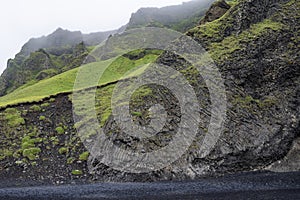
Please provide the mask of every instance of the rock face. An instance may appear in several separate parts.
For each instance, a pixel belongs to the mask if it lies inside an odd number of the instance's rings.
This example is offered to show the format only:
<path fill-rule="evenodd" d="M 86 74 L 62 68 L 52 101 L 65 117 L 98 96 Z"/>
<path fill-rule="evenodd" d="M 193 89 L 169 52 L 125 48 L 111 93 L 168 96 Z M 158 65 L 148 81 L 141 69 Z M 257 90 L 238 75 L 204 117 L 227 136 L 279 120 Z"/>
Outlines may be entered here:
<path fill-rule="evenodd" d="M 30 55 L 30 53 L 34 52 L 40 49 L 58 48 L 60 47 L 69 46 L 73 46 L 78 44 L 82 42 L 89 46 L 92 45 L 96 45 L 100 43 L 106 39 L 109 35 L 117 33 L 117 30 L 112 31 L 102 32 L 87 34 L 83 34 L 79 31 L 74 31 L 74 32 L 66 30 L 61 29 L 63 28 L 59 28 L 56 30 L 51 34 L 50 35 L 39 38 L 35 38 L 31 39 L 23 46 L 21 51 L 20 54 L 25 57 Z"/>
<path fill-rule="evenodd" d="M 54 47 L 60 47 L 68 45 L 72 46 L 78 44 L 83 41 L 82 35 L 81 32 L 77 31 L 76 32 L 72 32 L 59 28 L 51 34 L 46 37 L 45 36 L 40 38 L 34 39 L 30 39 L 28 43 L 27 43 L 22 47 L 21 54 L 26 57 L 30 55 L 30 53 L 34 52 L 40 49 L 44 49 Z"/>
<path fill-rule="evenodd" d="M 210 53 L 225 80 L 228 101 L 227 120 L 225 124 L 225 129 L 213 151 L 208 156 L 202 157 L 200 153 L 201 142 L 208 126 L 209 106 L 209 92 L 200 86 L 205 84 L 202 78 L 192 73 L 185 74 L 189 80 L 196 80 L 197 84 L 193 85 L 202 107 L 200 130 L 195 141 L 185 155 L 165 169 L 148 174 L 125 174 L 109 169 L 99 161 L 93 160 L 93 172 L 99 180 L 127 181 L 172 180 L 196 178 L 206 175 L 212 175 L 245 171 L 269 169 L 268 166 L 283 159 L 283 166 L 276 168 L 277 164 L 274 164 L 274 171 L 279 168 L 283 171 L 297 170 L 300 162 L 298 156 L 292 156 L 298 151 L 297 142 L 293 144 L 300 135 L 300 72 L 298 48 L 300 38 L 294 34 L 299 31 L 299 13 L 299 3 L 293 0 L 289 1 L 266 1 L 251 0 L 242 1 L 228 11 L 230 13 L 219 21 L 208 23 L 192 30 L 187 34 L 194 37 L 198 41 L 203 42 L 205 47 Z M 174 106 L 167 111 L 175 111 L 167 121 L 173 122 L 166 126 L 153 142 L 139 141 L 119 131 L 118 126 L 114 123 L 114 119 L 110 118 L 105 129 L 114 132 L 108 139 L 125 149 L 129 148 L 139 151 L 151 151 L 165 146 L 176 131 L 176 123 L 178 115 L 176 108 L 177 103 L 175 99 L 165 93 L 153 95 L 162 100 L 156 100 L 153 104 L 165 101 Z M 174 55 L 166 53 L 159 58 L 158 62 L 169 66 L 179 71 L 187 69 L 190 65 Z M 151 102 L 144 98 L 145 105 L 140 107 L 148 108 Z M 138 142 L 143 142 L 144 149 L 139 149 Z M 138 111 L 142 112 L 137 105 Z"/>
<path fill-rule="evenodd" d="M 265 169 L 270 170 L 276 172 L 296 171 L 300 171 L 300 165 L 299 167 L 300 159 L 300 140 L 299 138 L 293 142 L 293 145 L 291 149 L 284 159 L 278 161 L 272 164 L 268 167 Z"/>
<path fill-rule="evenodd" d="M 2 109 L 0 117 L 1 145 L 7 148 L 1 149 L 0 179 L 26 177 L 30 180 L 47 180 L 54 183 L 69 182 L 76 180 L 86 181 L 90 180 L 109 181 L 148 181 L 193 179 L 205 176 L 257 170 L 290 171 L 298 171 L 300 162 L 298 154 L 299 150 L 300 124 L 300 74 L 299 39 L 300 3 L 296 0 L 246 0 L 240 2 L 228 10 L 225 16 L 218 20 L 207 23 L 190 30 L 187 34 L 202 44 L 214 60 L 225 82 L 227 101 L 227 119 L 224 125 L 224 131 L 209 155 L 203 156 L 200 151 L 203 139 L 207 131 L 211 114 L 209 91 L 203 78 L 182 58 L 169 52 L 163 53 L 156 62 L 169 66 L 182 73 L 193 86 L 201 107 L 199 113 L 201 120 L 196 138 L 191 146 L 181 158 L 163 169 L 149 173 L 133 174 L 115 170 L 105 165 L 97 158 L 87 158 L 80 154 L 87 151 L 77 137 L 72 116 L 72 105 L 67 94 L 60 95 L 36 104 L 25 104 L 6 109 Z M 158 103 L 165 106 L 168 116 L 167 122 L 163 130 L 153 137 L 147 140 L 140 140 L 121 131 L 114 119 L 111 115 L 104 126 L 107 141 L 111 141 L 116 145 L 124 149 L 130 149 L 140 152 L 154 151 L 169 144 L 177 130 L 181 115 L 178 101 L 167 88 L 150 85 L 151 92 L 129 105 L 135 111 L 134 120 L 141 125 L 149 124 L 148 108 Z M 47 58 L 42 52 L 41 61 L 48 67 Z M 21 153 L 22 148 L 29 148 L 33 151 L 28 154 Z"/>
<path fill-rule="evenodd" d="M 229 4 L 227 4 L 225 0 L 221 0 L 214 3 L 207 12 L 204 18 L 200 21 L 200 25 L 202 25 L 208 22 L 211 22 L 217 19 L 218 19 L 224 15 L 231 7 Z"/>

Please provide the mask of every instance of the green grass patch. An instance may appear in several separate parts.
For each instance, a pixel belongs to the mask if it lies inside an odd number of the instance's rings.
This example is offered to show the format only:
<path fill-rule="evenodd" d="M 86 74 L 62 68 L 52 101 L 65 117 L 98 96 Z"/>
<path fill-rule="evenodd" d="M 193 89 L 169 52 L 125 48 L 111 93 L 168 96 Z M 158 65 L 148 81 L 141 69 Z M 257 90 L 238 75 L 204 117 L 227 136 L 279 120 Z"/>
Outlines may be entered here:
<path fill-rule="evenodd" d="M 77 75 L 79 68 L 76 68 L 48 79 L 42 80 L 35 84 L 28 86 L 24 88 L 20 88 L 9 94 L 0 98 L 0 107 L 4 107 L 8 105 L 12 105 L 20 103 L 33 102 L 37 102 L 42 100 L 47 97 L 61 93 L 70 92 L 73 90 L 74 85 Z M 99 82 L 99 85 L 101 85 L 116 81 L 122 78 L 123 75 L 128 71 L 138 66 L 146 64 L 155 61 L 162 51 L 157 50 L 150 50 L 144 57 L 134 61 L 122 56 L 116 59 L 103 74 L 102 78 Z M 92 77 L 95 71 L 99 71 L 99 69 L 104 68 L 105 64 L 110 61 L 99 61 L 101 62 L 92 63 L 82 66 L 81 71 L 83 73 L 81 77 L 88 79 Z M 139 68 L 140 71 L 134 73 L 140 73 L 146 68 Z"/>

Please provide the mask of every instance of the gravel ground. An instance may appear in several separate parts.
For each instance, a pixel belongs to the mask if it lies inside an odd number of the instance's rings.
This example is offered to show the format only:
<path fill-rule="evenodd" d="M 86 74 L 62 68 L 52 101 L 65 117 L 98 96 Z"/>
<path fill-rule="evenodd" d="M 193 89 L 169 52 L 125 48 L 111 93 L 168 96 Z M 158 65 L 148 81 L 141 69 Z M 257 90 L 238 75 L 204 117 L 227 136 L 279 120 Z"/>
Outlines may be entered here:
<path fill-rule="evenodd" d="M 141 183 L 101 183 L 86 185 L 43 186 L 10 188 L 4 188 L 0 189 L 0 199 L 10 200 L 11 199 L 31 200 L 49 199 L 54 200 L 70 199 L 74 200 L 81 199 L 165 199 L 249 199 L 278 199 L 287 200 L 300 199 L 300 172 L 284 173 L 277 173 L 265 172 L 263 173 L 251 173 L 231 175 L 217 178 L 208 178 L 195 181 L 175 182 Z"/>

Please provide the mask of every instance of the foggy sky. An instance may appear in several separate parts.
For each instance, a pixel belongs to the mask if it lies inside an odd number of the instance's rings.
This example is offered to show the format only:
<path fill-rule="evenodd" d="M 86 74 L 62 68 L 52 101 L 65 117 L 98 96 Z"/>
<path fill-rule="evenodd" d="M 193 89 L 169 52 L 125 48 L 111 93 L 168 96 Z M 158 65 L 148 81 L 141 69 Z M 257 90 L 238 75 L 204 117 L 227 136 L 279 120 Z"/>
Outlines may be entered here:
<path fill-rule="evenodd" d="M 22 46 L 31 38 L 50 34 L 59 27 L 73 31 L 78 30 L 84 33 L 96 32 L 101 31 L 117 29 L 128 22 L 132 13 L 137 11 L 140 7 L 159 7 L 180 4 L 186 0 L 83 0 L 12 0 L 5 0 L 0 2 L 0 25 L 1 29 L 0 34 L 0 43 L 1 47 L 0 52 L 0 75 L 6 67 L 7 61 L 9 58 L 13 58 L 20 51 Z"/>

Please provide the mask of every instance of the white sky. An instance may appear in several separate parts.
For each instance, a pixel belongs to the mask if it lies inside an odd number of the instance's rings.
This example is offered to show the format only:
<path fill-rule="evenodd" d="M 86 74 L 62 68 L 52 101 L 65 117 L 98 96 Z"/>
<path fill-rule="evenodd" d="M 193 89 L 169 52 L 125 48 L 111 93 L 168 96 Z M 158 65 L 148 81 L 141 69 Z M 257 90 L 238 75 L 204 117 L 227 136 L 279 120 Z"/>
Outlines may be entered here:
<path fill-rule="evenodd" d="M 0 75 L 6 67 L 7 61 L 9 58 L 13 58 L 20 50 L 23 45 L 31 38 L 50 34 L 59 27 L 73 31 L 78 30 L 84 33 L 96 32 L 115 29 L 127 23 L 130 19 L 131 13 L 135 12 L 142 7 L 160 7 L 170 5 L 176 5 L 189 0 L 80 0 L 4 0 L 0 2 L 0 25 L 1 29 L 0 34 Z"/>

